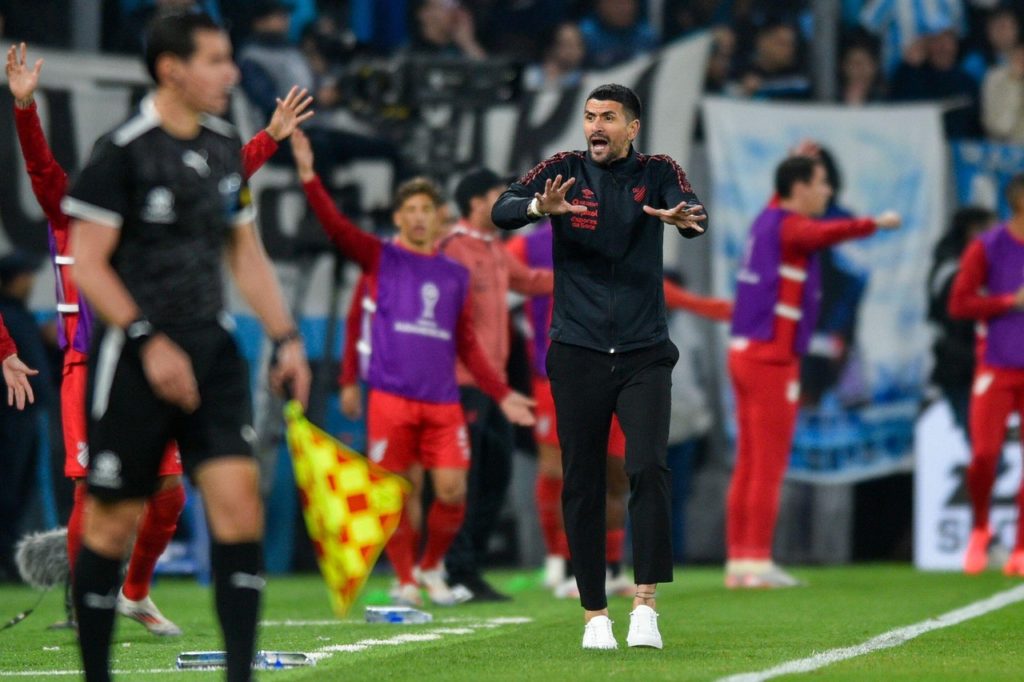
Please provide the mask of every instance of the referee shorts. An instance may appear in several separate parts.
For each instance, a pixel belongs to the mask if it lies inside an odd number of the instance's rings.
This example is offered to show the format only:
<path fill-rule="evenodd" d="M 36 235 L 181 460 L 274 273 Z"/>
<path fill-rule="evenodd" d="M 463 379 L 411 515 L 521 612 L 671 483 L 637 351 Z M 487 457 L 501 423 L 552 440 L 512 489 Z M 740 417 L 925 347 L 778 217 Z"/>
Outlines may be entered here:
<path fill-rule="evenodd" d="M 145 376 L 139 355 L 132 346 L 126 346 L 123 330 L 112 327 L 98 330 L 89 362 L 87 403 L 89 426 L 88 430 L 90 454 L 87 479 L 89 493 L 108 501 L 149 497 L 154 492 L 167 443 L 175 440 L 178 444 L 184 469 L 191 478 L 201 463 L 223 456 L 252 456 L 256 434 L 252 424 L 252 411 L 247 363 L 242 356 L 231 333 L 215 321 L 180 330 L 162 330 L 189 355 L 197 382 L 201 401 L 197 410 L 189 414 L 157 397 Z"/>

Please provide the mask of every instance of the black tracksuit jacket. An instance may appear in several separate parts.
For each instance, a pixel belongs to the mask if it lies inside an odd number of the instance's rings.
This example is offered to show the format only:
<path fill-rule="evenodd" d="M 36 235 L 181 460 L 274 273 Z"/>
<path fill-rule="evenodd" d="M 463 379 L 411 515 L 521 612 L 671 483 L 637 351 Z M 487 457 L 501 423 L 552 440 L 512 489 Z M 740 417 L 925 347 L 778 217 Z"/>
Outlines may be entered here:
<path fill-rule="evenodd" d="M 593 162 L 586 151 L 562 152 L 542 162 L 504 192 L 491 210 L 494 223 L 502 229 L 516 229 L 530 222 L 526 210 L 536 192 L 543 192 L 545 181 L 558 175 L 577 179 L 565 198 L 571 203 L 587 206 L 588 213 L 553 216 L 554 304 L 550 334 L 551 340 L 609 353 L 627 352 L 652 346 L 668 338 L 663 287 L 663 237 L 666 224 L 642 211 L 642 205 L 668 209 L 684 201 L 690 204 L 700 203 L 680 166 L 668 156 L 639 154 L 631 148 L 628 156 L 605 166 Z M 687 239 L 701 233 L 691 229 L 678 232 Z"/>

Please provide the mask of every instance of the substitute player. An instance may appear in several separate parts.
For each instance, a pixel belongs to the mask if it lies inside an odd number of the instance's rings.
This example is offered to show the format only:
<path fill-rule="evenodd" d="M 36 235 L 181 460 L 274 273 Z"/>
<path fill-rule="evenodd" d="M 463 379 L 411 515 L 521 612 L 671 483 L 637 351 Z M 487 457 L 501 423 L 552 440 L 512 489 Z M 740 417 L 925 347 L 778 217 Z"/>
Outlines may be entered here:
<path fill-rule="evenodd" d="M 455 376 L 456 357 L 468 365 L 481 389 L 495 400 L 512 423 L 532 425 L 531 400 L 507 388 L 488 361 L 473 333 L 468 273 L 464 267 L 437 253 L 435 245 L 440 225 L 441 194 L 433 182 L 417 177 L 402 184 L 397 191 L 393 218 L 399 234 L 393 242 L 385 242 L 361 231 L 336 209 L 313 167 L 313 154 L 307 138 L 298 130 L 292 140 L 292 149 L 300 179 L 310 203 L 327 234 L 343 254 L 355 261 L 367 276 L 366 294 L 373 302 L 367 375 L 370 391 L 368 406 L 369 459 L 409 479 L 415 489 L 403 508 L 402 521 L 385 549 L 399 579 L 399 600 L 416 606 L 422 602 L 418 584 L 425 586 L 433 602 L 446 606 L 458 601 L 443 579 L 440 563 L 460 527 L 465 511 L 466 476 L 469 465 L 469 444 Z M 430 472 L 436 496 L 426 519 L 426 541 L 423 554 L 414 570 L 424 470 Z"/>
<path fill-rule="evenodd" d="M 88 349 L 93 318 L 87 304 L 80 300 L 71 269 L 74 262 L 69 246 L 69 219 L 59 207 L 67 186 L 67 174 L 54 158 L 43 133 L 34 98 L 44 61 L 38 60 L 32 69 L 28 69 L 25 43 L 8 49 L 6 68 L 9 88 L 15 100 L 15 121 L 20 144 L 35 195 L 47 218 L 49 243 L 57 287 L 58 342 L 64 354 L 61 390 L 61 411 L 65 453 L 65 475 L 75 481 L 74 496 L 67 537 L 69 565 L 74 566 L 80 545 L 86 489 L 85 482 L 89 454 L 86 442 L 85 396 Z M 139 622 L 155 635 L 180 635 L 181 629 L 161 613 L 148 594 L 156 563 L 173 536 L 185 499 L 180 458 L 176 447 L 172 442 L 167 448 L 161 465 L 158 489 L 147 502 L 129 561 L 124 584 L 118 598 L 118 612 Z M 307 109 L 311 102 L 304 91 L 293 88 L 279 104 L 268 126 L 243 147 L 243 162 L 246 177 L 252 176 L 275 152 L 279 141 L 288 137 L 298 124 L 313 115 Z"/>
<path fill-rule="evenodd" d="M 972 456 L 967 472 L 967 482 L 972 504 L 972 528 L 964 561 L 964 571 L 969 574 L 979 573 L 987 567 L 988 547 L 992 534 L 989 519 L 992 490 L 1007 431 L 1007 420 L 1012 411 L 1024 418 L 1024 259 L 1024 173 L 1010 179 L 1005 191 L 1011 215 L 1008 221 L 987 231 L 971 242 L 961 259 L 961 264 L 950 295 L 949 312 L 952 317 L 978 320 L 980 327 L 977 363 L 970 402 L 969 416 Z M 1018 500 L 1017 536 L 1015 546 L 1004 568 L 1004 574 L 1024 578 L 1024 482 Z"/>
<path fill-rule="evenodd" d="M 840 242 L 873 234 L 877 228 L 890 229 L 900 226 L 900 215 L 889 211 L 875 218 L 819 221 L 832 193 L 823 164 L 816 158 L 798 155 L 784 160 L 775 171 L 776 197 L 755 220 L 747 240 L 744 261 L 738 275 L 728 365 L 737 404 L 737 457 L 727 499 L 727 543 L 726 586 L 732 588 L 795 587 L 799 582 L 772 562 L 771 551 L 781 485 L 790 454 L 799 398 L 799 358 L 806 350 L 818 315 L 821 284 L 816 252 Z"/>
<path fill-rule="evenodd" d="M 226 650 L 228 680 L 250 680 L 263 586 L 261 548 L 263 517 L 255 463 L 248 369 L 233 336 L 224 304 L 223 264 L 228 264 L 239 290 L 275 344 L 274 386 L 289 382 L 294 396 L 305 402 L 310 377 L 301 340 L 282 297 L 256 228 L 242 161 L 242 145 L 231 125 L 209 115 L 225 111 L 238 75 L 227 34 L 204 13 L 179 13 L 158 17 L 147 30 L 145 59 L 157 89 L 141 102 L 138 113 L 98 141 L 89 160 L 60 206 L 72 220 L 73 276 L 104 324 L 96 330 L 89 360 L 87 397 L 89 457 L 84 534 L 73 576 L 73 593 L 85 679 L 109 680 L 109 649 L 114 623 L 120 561 L 128 548 L 146 499 L 154 493 L 166 443 L 177 441 L 185 468 L 203 496 L 210 531 L 215 600 Z"/>

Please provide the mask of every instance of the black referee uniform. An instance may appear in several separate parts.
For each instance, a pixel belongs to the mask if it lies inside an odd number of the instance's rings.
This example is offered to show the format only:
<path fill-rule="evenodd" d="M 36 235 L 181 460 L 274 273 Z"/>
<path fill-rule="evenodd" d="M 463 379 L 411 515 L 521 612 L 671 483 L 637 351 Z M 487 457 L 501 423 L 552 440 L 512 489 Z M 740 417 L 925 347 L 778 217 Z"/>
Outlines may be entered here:
<path fill-rule="evenodd" d="M 544 191 L 545 182 L 558 176 L 576 179 L 565 200 L 588 208 L 585 214 L 553 215 L 554 301 L 547 366 L 554 400 L 563 459 L 563 517 L 583 608 L 594 612 L 607 607 L 604 585 L 606 463 L 611 414 L 617 414 L 626 437 L 626 470 L 629 477 L 635 580 L 638 585 L 672 581 L 670 473 L 666 463 L 672 370 L 679 353 L 668 337 L 663 289 L 663 222 L 643 212 L 643 205 L 668 209 L 682 202 L 699 203 L 680 167 L 668 156 L 646 156 L 630 148 L 628 156 L 605 165 L 596 164 L 585 151 L 562 152 L 539 164 L 505 192 L 493 207 L 492 220 L 501 228 L 514 229 L 531 222 L 526 210 L 535 194 Z M 697 236 L 697 230 L 679 230 L 684 237 Z"/>

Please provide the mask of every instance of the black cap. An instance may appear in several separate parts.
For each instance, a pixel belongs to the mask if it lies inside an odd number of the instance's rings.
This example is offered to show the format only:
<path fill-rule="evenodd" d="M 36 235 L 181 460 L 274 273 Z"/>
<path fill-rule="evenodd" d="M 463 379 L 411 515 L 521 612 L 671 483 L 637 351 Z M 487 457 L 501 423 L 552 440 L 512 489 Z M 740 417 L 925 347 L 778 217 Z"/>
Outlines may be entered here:
<path fill-rule="evenodd" d="M 43 258 L 19 249 L 0 257 L 0 284 L 5 284 L 20 274 L 33 273 L 38 270 L 42 263 Z"/>
<path fill-rule="evenodd" d="M 454 197 L 461 215 L 465 217 L 469 211 L 469 205 L 472 198 L 483 196 L 493 189 L 507 187 L 509 183 L 495 172 L 488 168 L 481 167 L 470 170 L 464 175 L 455 188 Z"/>

